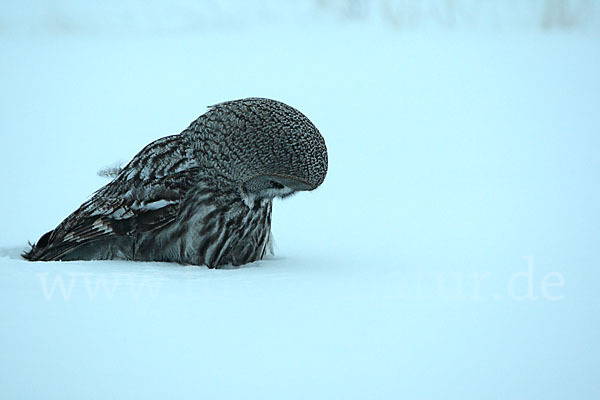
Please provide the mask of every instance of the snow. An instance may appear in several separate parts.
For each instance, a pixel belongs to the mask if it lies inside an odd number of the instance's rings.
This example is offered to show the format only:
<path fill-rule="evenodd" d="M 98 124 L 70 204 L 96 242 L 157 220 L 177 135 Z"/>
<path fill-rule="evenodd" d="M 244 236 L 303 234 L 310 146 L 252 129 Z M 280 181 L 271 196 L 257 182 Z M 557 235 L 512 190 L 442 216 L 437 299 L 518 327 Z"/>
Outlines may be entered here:
<path fill-rule="evenodd" d="M 349 22 L 323 17 L 310 24 L 276 24 L 256 18 L 246 26 L 163 31 L 104 29 L 107 15 L 94 16 L 97 33 L 6 29 L 0 36 L 0 132 L 2 136 L 0 229 L 0 398 L 310 398 L 521 399 L 598 398 L 598 302 L 600 217 L 598 211 L 600 99 L 600 54 L 597 34 L 587 31 L 478 32 L 428 29 L 398 30 L 371 20 Z M 118 160 L 128 160 L 153 139 L 180 132 L 211 104 L 249 96 L 272 97 L 298 108 L 318 126 L 329 147 L 330 170 L 322 188 L 274 203 L 275 256 L 243 267 L 221 270 L 161 263 L 93 262 L 28 263 L 18 258 L 28 239 L 36 241 L 108 181 L 95 173 Z M 16 26 L 27 10 L 13 5 L 11 26 Z M 85 14 L 83 3 L 73 2 L 73 15 Z"/>

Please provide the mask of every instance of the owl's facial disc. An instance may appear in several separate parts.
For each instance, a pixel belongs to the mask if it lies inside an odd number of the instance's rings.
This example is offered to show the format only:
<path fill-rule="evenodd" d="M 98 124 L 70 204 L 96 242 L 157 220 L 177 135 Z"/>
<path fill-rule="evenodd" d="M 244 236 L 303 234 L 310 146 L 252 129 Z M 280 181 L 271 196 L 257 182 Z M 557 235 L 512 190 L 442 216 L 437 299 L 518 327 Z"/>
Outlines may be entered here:
<path fill-rule="evenodd" d="M 247 181 L 243 184 L 244 190 L 249 196 L 256 198 L 272 198 L 276 197 L 285 198 L 299 191 L 314 190 L 313 186 L 299 179 L 289 177 L 285 177 L 273 175 L 262 175 L 253 178 Z"/>

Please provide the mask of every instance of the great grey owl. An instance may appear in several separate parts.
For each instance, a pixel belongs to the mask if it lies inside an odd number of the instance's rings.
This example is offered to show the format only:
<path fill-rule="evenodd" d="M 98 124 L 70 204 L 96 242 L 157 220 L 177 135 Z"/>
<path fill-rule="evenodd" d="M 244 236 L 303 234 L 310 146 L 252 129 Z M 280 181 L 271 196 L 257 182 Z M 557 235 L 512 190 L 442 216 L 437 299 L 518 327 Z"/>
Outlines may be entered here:
<path fill-rule="evenodd" d="M 314 190 L 325 180 L 328 164 L 327 149 L 323 138 L 315 126 L 299 111 L 281 102 L 260 98 L 248 98 L 215 105 L 193 122 L 183 132 L 154 141 L 141 150 L 118 174 L 110 183 L 103 187 L 53 230 L 43 235 L 22 257 L 31 261 L 110 259 L 150 261 L 170 261 L 184 264 L 205 265 L 212 268 L 230 264 L 236 266 L 262 259 L 270 245 L 272 200 L 276 197 L 286 197 L 296 192 Z"/>

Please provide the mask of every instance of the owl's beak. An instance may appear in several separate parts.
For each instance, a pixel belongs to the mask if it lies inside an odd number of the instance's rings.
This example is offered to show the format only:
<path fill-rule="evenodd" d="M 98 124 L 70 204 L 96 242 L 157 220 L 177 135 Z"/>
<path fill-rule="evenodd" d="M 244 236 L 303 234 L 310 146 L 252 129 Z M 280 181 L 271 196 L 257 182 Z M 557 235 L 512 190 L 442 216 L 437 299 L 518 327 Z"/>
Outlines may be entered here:
<path fill-rule="evenodd" d="M 271 178 L 272 180 L 277 182 L 285 187 L 287 187 L 295 191 L 309 191 L 315 189 L 316 187 L 305 181 L 299 178 L 293 177 L 288 177 L 272 175 Z"/>

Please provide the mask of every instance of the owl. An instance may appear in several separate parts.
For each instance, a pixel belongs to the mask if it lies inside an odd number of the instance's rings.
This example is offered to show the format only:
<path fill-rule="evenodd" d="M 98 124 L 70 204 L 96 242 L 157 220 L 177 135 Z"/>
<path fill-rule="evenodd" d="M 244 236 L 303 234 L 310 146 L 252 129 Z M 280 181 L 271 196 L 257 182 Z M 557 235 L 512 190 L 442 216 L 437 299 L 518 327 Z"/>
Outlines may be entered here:
<path fill-rule="evenodd" d="M 271 219 L 273 199 L 289 197 L 297 192 L 314 190 L 324 182 L 328 167 L 327 146 L 318 129 L 299 111 L 281 102 L 262 98 L 247 98 L 214 105 L 179 134 L 158 139 L 145 147 L 108 183 L 51 231 L 45 234 L 22 255 L 25 259 L 33 261 L 72 260 L 103 260 L 107 259 L 174 262 L 183 264 L 204 265 L 213 268 L 229 265 L 237 266 L 262 259 L 271 247 Z"/>

